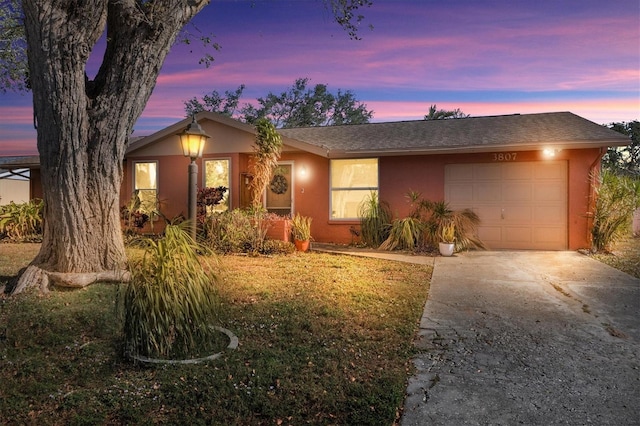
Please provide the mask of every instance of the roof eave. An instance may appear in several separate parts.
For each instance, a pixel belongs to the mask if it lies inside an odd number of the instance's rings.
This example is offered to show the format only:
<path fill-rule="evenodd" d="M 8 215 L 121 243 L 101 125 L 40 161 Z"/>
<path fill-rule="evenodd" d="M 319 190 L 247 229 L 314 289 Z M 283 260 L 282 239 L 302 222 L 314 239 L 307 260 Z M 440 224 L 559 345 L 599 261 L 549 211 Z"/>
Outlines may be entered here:
<path fill-rule="evenodd" d="M 436 155 L 447 154 L 476 153 L 521 151 L 540 151 L 547 148 L 562 149 L 574 149 L 597 148 L 628 145 L 628 141 L 617 140 L 601 141 L 595 143 L 591 141 L 541 143 L 522 145 L 493 145 L 471 146 L 426 147 L 422 148 L 363 150 L 330 150 L 327 154 L 327 158 L 346 158 L 374 156 L 394 156 L 417 155 Z"/>

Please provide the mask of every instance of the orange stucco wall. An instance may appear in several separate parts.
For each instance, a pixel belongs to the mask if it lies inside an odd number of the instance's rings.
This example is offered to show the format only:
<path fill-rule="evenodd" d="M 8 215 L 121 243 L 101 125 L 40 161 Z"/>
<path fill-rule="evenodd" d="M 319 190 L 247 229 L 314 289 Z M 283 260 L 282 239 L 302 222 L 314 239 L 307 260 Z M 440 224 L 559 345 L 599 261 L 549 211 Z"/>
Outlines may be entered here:
<path fill-rule="evenodd" d="M 409 213 L 410 208 L 405 196 L 409 191 L 419 191 L 424 198 L 436 201 L 444 199 L 444 169 L 446 164 L 461 163 L 487 163 L 495 161 L 493 153 L 472 154 L 384 157 L 380 159 L 379 167 L 380 179 L 380 199 L 389 202 L 395 215 L 402 218 Z M 601 153 L 599 149 L 588 149 L 584 150 L 565 150 L 558 153 L 553 160 L 566 160 L 568 164 L 568 248 L 572 250 L 589 246 L 589 225 L 587 216 L 590 198 L 590 174 L 593 166 L 598 169 Z M 534 161 L 546 161 L 538 150 L 528 152 L 518 152 L 517 162 Z"/>
<path fill-rule="evenodd" d="M 493 161 L 493 153 L 479 153 L 475 154 L 391 156 L 379 158 L 380 199 L 389 202 L 396 217 L 405 217 L 410 209 L 406 196 L 409 191 L 419 191 L 425 199 L 440 200 L 444 199 L 444 172 L 446 164 L 459 163 L 480 163 Z M 359 221 L 329 221 L 329 179 L 330 159 L 303 152 L 284 152 L 280 159 L 293 164 L 293 184 L 294 211 L 313 218 L 312 234 L 317 242 L 351 243 L 355 239 L 349 229 L 359 229 Z M 568 161 L 568 246 L 571 250 L 589 246 L 589 227 L 588 216 L 590 196 L 590 175 L 592 167 L 599 167 L 600 149 L 563 150 L 553 159 Z M 131 158 L 127 161 L 121 201 L 125 204 L 134 188 L 131 180 L 133 160 L 158 160 L 159 190 L 162 211 L 170 218 L 179 214 L 187 214 L 187 170 L 189 160 L 179 155 L 157 157 L 147 156 Z M 248 155 L 235 153 L 207 153 L 204 158 L 232 158 L 231 206 L 236 209 L 240 204 L 239 196 L 242 174 L 248 172 Z M 517 161 L 546 161 L 539 151 L 518 152 Z M 202 184 L 202 160 L 198 160 L 199 180 Z"/>

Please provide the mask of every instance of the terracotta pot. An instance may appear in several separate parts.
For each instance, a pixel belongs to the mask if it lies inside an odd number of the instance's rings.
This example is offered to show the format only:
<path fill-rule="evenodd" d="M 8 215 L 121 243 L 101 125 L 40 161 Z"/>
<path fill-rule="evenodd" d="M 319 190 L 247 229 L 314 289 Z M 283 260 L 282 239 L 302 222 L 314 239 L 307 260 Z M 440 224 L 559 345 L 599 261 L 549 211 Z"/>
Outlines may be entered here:
<path fill-rule="evenodd" d="M 296 250 L 304 252 L 308 251 L 310 245 L 310 241 L 309 240 L 301 241 L 296 239 L 294 242 L 296 249 Z"/>
<path fill-rule="evenodd" d="M 453 255 L 454 251 L 455 244 L 453 243 L 446 243 L 440 242 L 439 245 L 439 250 L 441 255 L 444 256 L 448 257 Z"/>

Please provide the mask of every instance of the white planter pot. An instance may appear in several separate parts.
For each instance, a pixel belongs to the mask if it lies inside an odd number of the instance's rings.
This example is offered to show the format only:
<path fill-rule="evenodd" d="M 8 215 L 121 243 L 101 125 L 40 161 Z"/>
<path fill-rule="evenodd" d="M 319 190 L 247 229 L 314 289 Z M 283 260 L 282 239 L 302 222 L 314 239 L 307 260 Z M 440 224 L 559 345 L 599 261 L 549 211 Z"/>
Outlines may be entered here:
<path fill-rule="evenodd" d="M 441 255 L 444 256 L 452 256 L 454 252 L 455 243 L 446 243 L 440 242 L 439 245 L 439 250 Z"/>

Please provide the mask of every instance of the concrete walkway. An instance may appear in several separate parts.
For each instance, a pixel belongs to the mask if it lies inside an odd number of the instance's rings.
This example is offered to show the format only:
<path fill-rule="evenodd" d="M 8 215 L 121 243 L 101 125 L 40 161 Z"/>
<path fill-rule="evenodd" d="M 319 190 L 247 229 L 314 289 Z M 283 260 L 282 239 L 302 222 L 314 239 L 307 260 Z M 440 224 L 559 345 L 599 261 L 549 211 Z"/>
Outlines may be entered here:
<path fill-rule="evenodd" d="M 577 252 L 497 252 L 464 252 L 451 258 L 412 256 L 394 258 L 392 253 L 348 253 L 422 263 L 434 262 L 434 271 L 416 345 L 421 350 L 414 360 L 417 372 L 409 381 L 401 425 L 640 425 L 640 281 Z"/>

